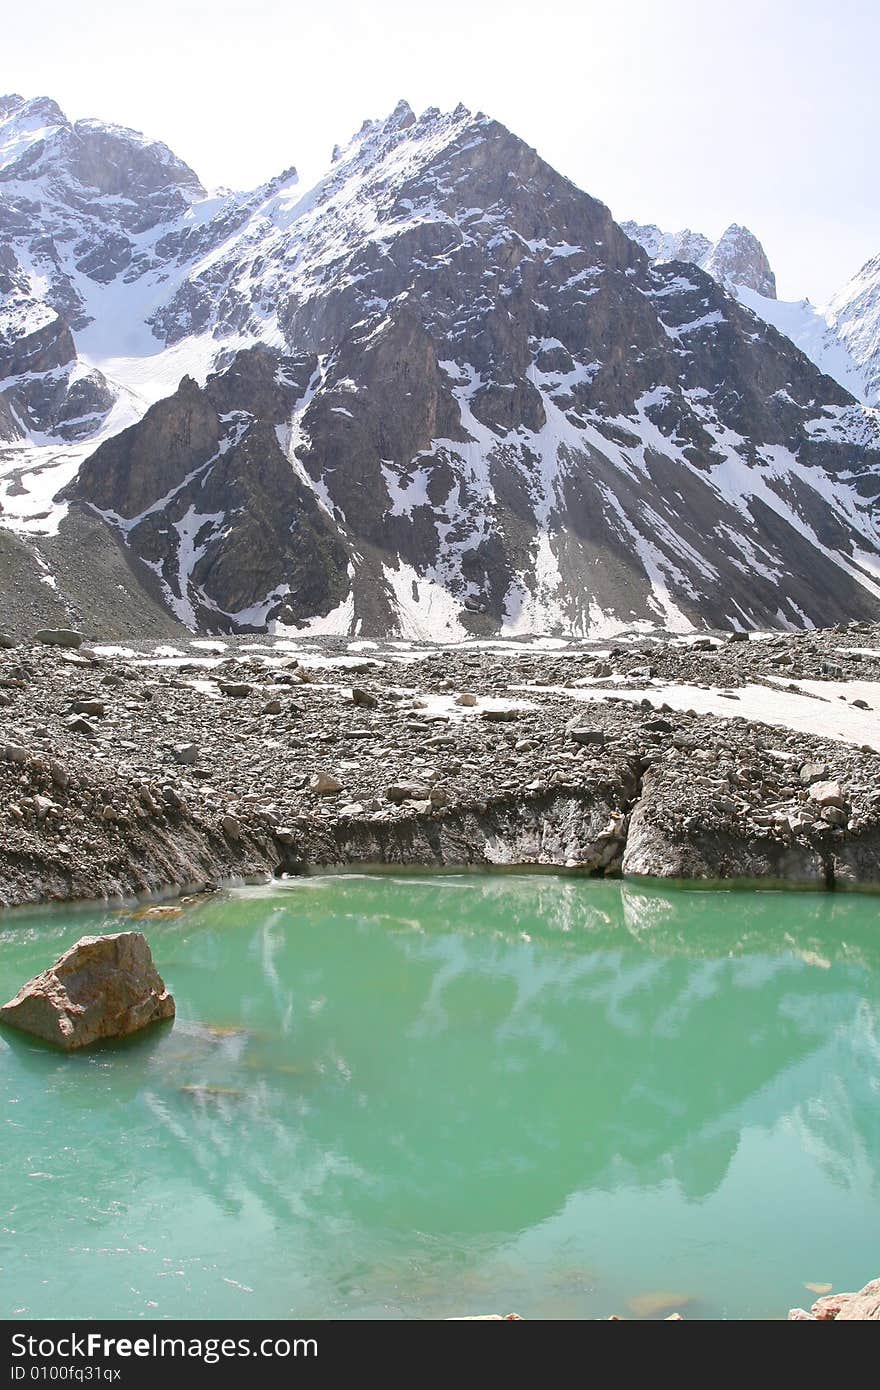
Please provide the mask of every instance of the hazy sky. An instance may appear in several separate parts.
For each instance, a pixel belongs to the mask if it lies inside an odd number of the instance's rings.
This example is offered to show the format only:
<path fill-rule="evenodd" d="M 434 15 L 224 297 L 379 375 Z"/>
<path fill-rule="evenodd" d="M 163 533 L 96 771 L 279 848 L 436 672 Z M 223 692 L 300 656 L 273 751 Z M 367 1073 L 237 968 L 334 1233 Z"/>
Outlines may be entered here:
<path fill-rule="evenodd" d="M 305 181 L 321 172 L 334 142 L 344 142 L 366 117 L 385 115 L 402 95 L 419 111 L 432 104 L 448 109 L 460 100 L 503 121 L 576 183 L 609 204 L 616 218 L 656 222 L 668 231 L 687 225 L 715 237 L 732 221 L 744 222 L 761 238 L 778 276 L 780 297 L 824 299 L 880 248 L 880 185 L 878 179 L 880 0 L 541 0 L 445 0 L 427 5 L 416 0 L 308 0 L 149 0 L 143 5 L 107 0 L 40 0 L 37 24 L 34 7 L 17 0 L 4 8 L 0 91 L 53 95 L 71 118 L 98 116 L 162 138 L 210 184 L 249 188 L 294 163 Z"/>

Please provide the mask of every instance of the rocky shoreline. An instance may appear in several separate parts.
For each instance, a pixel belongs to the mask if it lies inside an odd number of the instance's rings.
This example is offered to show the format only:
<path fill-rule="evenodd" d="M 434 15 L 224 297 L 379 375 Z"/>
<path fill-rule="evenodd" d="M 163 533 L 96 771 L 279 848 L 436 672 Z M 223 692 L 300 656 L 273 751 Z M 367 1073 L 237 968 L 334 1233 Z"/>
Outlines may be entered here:
<path fill-rule="evenodd" d="M 587 874 L 821 888 L 880 888 L 880 720 L 870 704 L 875 682 L 880 707 L 880 624 L 854 623 L 833 629 L 752 637 L 630 635 L 604 642 L 366 643 L 340 638 L 227 637 L 113 647 L 50 635 L 0 649 L 0 904 L 142 896 L 194 885 L 345 865 L 542 866 Z M 760 708 L 765 693 L 770 721 L 738 712 Z M 778 715 L 783 696 L 795 713 Z"/>

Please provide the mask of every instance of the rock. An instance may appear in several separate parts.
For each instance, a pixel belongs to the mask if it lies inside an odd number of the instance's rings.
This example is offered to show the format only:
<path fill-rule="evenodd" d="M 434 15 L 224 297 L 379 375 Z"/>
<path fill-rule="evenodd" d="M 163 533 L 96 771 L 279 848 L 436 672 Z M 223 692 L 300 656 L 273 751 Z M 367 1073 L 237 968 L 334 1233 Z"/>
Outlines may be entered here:
<path fill-rule="evenodd" d="M 234 816 L 230 814 L 226 814 L 222 818 L 220 823 L 222 831 L 226 837 L 234 841 L 240 840 L 242 836 L 242 828 L 238 819 Z"/>
<path fill-rule="evenodd" d="M 34 635 L 34 640 L 39 643 L 66 648 L 79 648 L 84 640 L 83 634 L 71 629 L 40 629 Z"/>
<path fill-rule="evenodd" d="M 21 764 L 26 763 L 28 756 L 28 751 L 24 746 L 17 744 L 12 743 L 4 745 L 2 752 L 3 757 L 6 761 Z"/>
<path fill-rule="evenodd" d="M 802 785 L 807 787 L 828 777 L 828 768 L 827 764 L 807 762 L 802 765 L 799 770 L 799 779 Z"/>
<path fill-rule="evenodd" d="M 175 1016 L 175 1003 L 155 968 L 146 938 L 139 932 L 123 932 L 100 937 L 83 937 L 51 966 L 31 980 L 0 1011 L 0 1021 L 71 1051 L 103 1039 L 126 1037 L 152 1023 Z"/>
<path fill-rule="evenodd" d="M 484 1315 L 465 1315 L 458 1317 L 453 1317 L 446 1319 L 451 1321 L 462 1320 L 524 1320 L 520 1315 L 513 1313 L 505 1315 L 494 1314 Z"/>
<path fill-rule="evenodd" d="M 627 1300 L 629 1311 L 639 1318 L 651 1319 L 674 1312 L 679 1308 L 693 1303 L 693 1296 L 689 1294 L 663 1290 L 659 1290 L 636 1295 Z"/>
<path fill-rule="evenodd" d="M 16 644 L 14 640 L 8 635 L 0 631 L 0 650 L 9 650 L 14 648 Z"/>
<path fill-rule="evenodd" d="M 54 785 L 61 790 L 65 790 L 70 786 L 71 780 L 70 774 L 64 765 L 55 759 L 51 759 L 49 763 L 49 771 Z"/>
<path fill-rule="evenodd" d="M 400 783 L 388 786 L 385 791 L 385 796 L 388 801 L 397 804 L 407 801 L 429 801 L 431 793 L 429 788 L 421 784 L 411 783 Z"/>
<path fill-rule="evenodd" d="M 33 642 L 43 642 L 44 646 L 82 646 L 83 638 L 82 632 L 76 632 L 69 627 L 43 627 L 33 635 Z"/>
<path fill-rule="evenodd" d="M 830 1294 L 817 1300 L 809 1313 L 802 1309 L 792 1309 L 788 1316 L 788 1320 L 880 1320 L 880 1278 L 868 1283 L 857 1293 Z"/>
<path fill-rule="evenodd" d="M 277 715 L 281 713 L 283 708 L 281 700 L 277 698 L 272 698 L 265 703 L 262 708 L 262 713 L 269 715 Z"/>
<path fill-rule="evenodd" d="M 810 800 L 822 807 L 836 807 L 844 809 L 846 805 L 839 782 L 833 781 L 820 781 L 812 784 L 809 791 Z"/>
<path fill-rule="evenodd" d="M 72 702 L 70 706 L 71 713 L 83 715 L 100 718 L 104 717 L 106 708 L 104 701 L 97 699 L 79 699 Z"/>
<path fill-rule="evenodd" d="M 568 735 L 569 739 L 579 745 L 592 745 L 603 746 L 606 740 L 606 735 L 602 730 L 594 729 L 580 726 L 568 729 Z"/>
<path fill-rule="evenodd" d="M 464 707 L 474 707 L 477 703 L 477 696 L 469 692 L 463 692 L 456 697 L 454 704 Z"/>
<path fill-rule="evenodd" d="M 309 784 L 310 791 L 319 795 L 328 795 L 335 794 L 343 790 L 343 784 L 338 778 L 323 770 L 315 773 L 311 778 Z"/>
<path fill-rule="evenodd" d="M 238 698 L 245 698 L 251 694 L 253 688 L 250 683 L 242 682 L 235 682 L 219 681 L 218 686 L 222 694 L 229 697 Z"/>
<path fill-rule="evenodd" d="M 729 645 L 730 644 L 742 642 L 746 642 L 749 640 L 749 636 L 748 632 L 738 631 L 733 631 L 728 634 L 726 639 Z"/>
<path fill-rule="evenodd" d="M 88 737 L 94 737 L 97 731 L 85 716 L 75 714 L 66 719 L 65 723 L 70 731 L 80 733 Z"/>
<path fill-rule="evenodd" d="M 374 695 L 362 688 L 358 687 L 353 687 L 351 693 L 352 702 L 358 706 L 370 709 L 376 708 L 378 703 L 377 699 Z"/>
<path fill-rule="evenodd" d="M 521 710 L 514 708 L 489 708 L 481 711 L 481 718 L 486 721 L 495 723 L 506 722 L 510 722 L 520 719 Z"/>
<path fill-rule="evenodd" d="M 197 762 L 199 754 L 199 749 L 196 743 L 179 743 L 172 747 L 172 755 L 175 761 L 181 765 L 191 765 Z"/>

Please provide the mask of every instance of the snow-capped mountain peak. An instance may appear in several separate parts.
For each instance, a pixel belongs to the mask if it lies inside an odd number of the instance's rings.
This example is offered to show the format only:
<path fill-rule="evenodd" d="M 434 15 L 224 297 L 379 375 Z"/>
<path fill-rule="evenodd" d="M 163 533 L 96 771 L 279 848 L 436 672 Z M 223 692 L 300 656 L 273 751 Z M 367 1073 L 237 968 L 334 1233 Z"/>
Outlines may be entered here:
<path fill-rule="evenodd" d="M 869 261 L 823 310 L 806 298 L 799 301 L 778 301 L 775 277 L 760 242 L 749 229 L 733 223 L 716 242 L 688 230 L 670 234 L 664 233 L 655 225 L 624 222 L 622 228 L 657 264 L 679 260 L 699 265 L 764 320 L 782 332 L 822 370 L 864 403 L 880 405 L 880 255 Z"/>
<path fill-rule="evenodd" d="M 679 246 L 712 261 L 717 279 L 657 244 L 657 263 L 621 231 L 605 206 L 567 181 L 500 123 L 462 107 L 419 115 L 401 102 L 386 119 L 366 121 L 311 188 L 302 190 L 292 169 L 250 193 L 211 196 L 165 147 L 98 122 L 67 125 L 31 142 L 33 152 L 1 189 L 0 289 L 9 315 L 0 353 L 0 426 L 9 441 L 0 488 L 6 519 L 31 534 L 67 526 L 69 505 L 125 546 L 135 568 L 171 612 L 191 626 L 460 637 L 468 633 L 559 631 L 609 635 L 628 625 L 803 625 L 874 612 L 880 601 L 880 540 L 874 522 L 879 422 L 728 292 L 760 267 L 752 235 L 735 226 L 714 244 L 692 233 Z M 123 159 L 134 171 L 129 195 L 103 193 Z M 97 150 L 89 200 L 80 199 L 82 147 Z"/>
<path fill-rule="evenodd" d="M 643 247 L 652 260 L 663 263 L 678 260 L 696 263 L 732 292 L 743 286 L 767 298 L 776 298 L 775 278 L 761 243 L 749 229 L 735 223 L 730 225 L 715 242 L 700 233 L 685 229 L 675 233 L 664 233 L 654 224 L 642 225 L 629 220 L 621 224 L 623 231 Z"/>
<path fill-rule="evenodd" d="M 830 301 L 826 311 L 828 320 L 853 359 L 864 374 L 867 398 L 880 403 L 880 253 L 864 264 L 856 274 Z"/>

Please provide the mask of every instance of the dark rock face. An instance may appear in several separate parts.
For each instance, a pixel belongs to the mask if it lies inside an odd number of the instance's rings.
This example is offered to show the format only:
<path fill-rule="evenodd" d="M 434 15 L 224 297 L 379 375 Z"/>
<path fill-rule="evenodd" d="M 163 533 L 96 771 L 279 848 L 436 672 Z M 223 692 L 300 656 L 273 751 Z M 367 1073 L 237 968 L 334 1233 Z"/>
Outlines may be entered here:
<path fill-rule="evenodd" d="M 286 359 L 260 347 L 239 353 L 225 373 L 210 378 L 204 391 L 186 377 L 175 394 L 150 409 L 142 422 L 105 443 L 88 459 L 67 496 L 86 500 L 124 533 L 127 544 L 159 576 L 170 608 L 186 622 L 218 630 L 231 626 L 261 628 L 283 609 L 290 622 L 335 608 L 348 592 L 347 556 L 335 523 L 297 474 L 283 450 L 277 432 L 306 388 L 316 365 L 314 359 Z"/>

